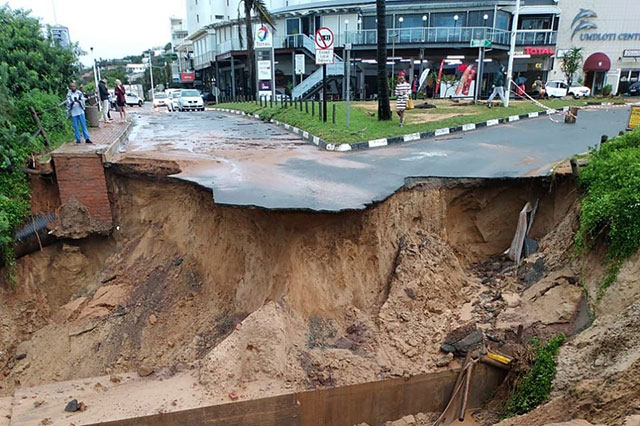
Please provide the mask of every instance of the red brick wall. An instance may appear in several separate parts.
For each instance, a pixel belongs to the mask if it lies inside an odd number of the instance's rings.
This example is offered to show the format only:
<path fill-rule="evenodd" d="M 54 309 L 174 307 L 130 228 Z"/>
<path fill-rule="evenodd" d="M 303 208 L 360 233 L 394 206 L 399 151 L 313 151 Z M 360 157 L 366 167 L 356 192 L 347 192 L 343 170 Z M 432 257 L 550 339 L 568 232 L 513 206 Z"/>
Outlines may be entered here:
<path fill-rule="evenodd" d="M 106 180 L 103 165 L 100 156 L 83 156 L 63 155 L 57 154 L 55 158 L 55 168 L 62 206 L 73 196 L 86 207 L 92 218 L 99 220 L 108 226 L 112 226 L 112 213 L 107 191 Z"/>

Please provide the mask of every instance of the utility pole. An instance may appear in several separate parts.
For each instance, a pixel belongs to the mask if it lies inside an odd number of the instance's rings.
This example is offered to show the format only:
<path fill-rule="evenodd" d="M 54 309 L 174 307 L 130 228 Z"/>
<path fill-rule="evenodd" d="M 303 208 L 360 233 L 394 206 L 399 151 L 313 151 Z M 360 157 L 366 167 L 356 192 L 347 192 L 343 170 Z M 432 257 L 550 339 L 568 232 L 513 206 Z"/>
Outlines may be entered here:
<path fill-rule="evenodd" d="M 154 98 L 154 90 L 153 71 L 152 56 L 152 51 L 153 50 L 149 49 L 149 65 L 150 73 L 151 93 L 151 99 L 153 102 Z"/>
<path fill-rule="evenodd" d="M 511 36 L 511 42 L 509 54 L 509 58 L 508 62 L 506 91 L 505 98 L 506 102 L 505 107 L 508 107 L 510 102 L 511 84 L 512 77 L 513 71 L 513 66 L 515 51 L 517 31 L 520 9 L 521 0 L 517 0 L 516 5 L 515 13 L 513 18 Z"/>

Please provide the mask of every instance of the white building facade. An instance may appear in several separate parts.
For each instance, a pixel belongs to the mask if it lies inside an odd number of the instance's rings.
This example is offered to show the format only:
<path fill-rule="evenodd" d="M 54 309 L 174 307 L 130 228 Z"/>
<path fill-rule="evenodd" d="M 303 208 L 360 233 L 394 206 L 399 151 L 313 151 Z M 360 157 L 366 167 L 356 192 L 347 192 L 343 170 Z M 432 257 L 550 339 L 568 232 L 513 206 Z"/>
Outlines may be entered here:
<path fill-rule="evenodd" d="M 565 50 L 575 47 L 582 48 L 584 63 L 577 77 L 583 84 L 591 88 L 593 94 L 600 94 L 606 85 L 611 85 L 613 93 L 624 93 L 630 84 L 640 79 L 640 0 L 560 0 L 559 4 L 564 18 L 561 22 L 558 35 L 557 50 L 557 57 L 552 73 L 553 78 L 564 79 L 564 75 L 561 70 L 561 58 Z"/>
<path fill-rule="evenodd" d="M 460 74 L 461 67 L 478 65 L 478 48 L 471 48 L 471 40 L 489 40 L 491 45 L 484 62 L 484 73 L 477 79 L 483 96 L 489 91 L 493 77 L 500 67 L 507 65 L 515 0 L 387 0 L 387 44 L 389 60 L 388 67 L 389 75 L 405 70 L 410 82 L 426 68 L 438 69 L 442 62 L 444 74 Z M 329 95 L 333 98 L 345 97 L 346 66 L 343 62 L 346 46 L 351 47 L 351 88 L 354 92 L 353 98 L 367 99 L 375 95 L 377 90 L 376 67 L 377 29 L 375 0 L 265 0 L 266 5 L 276 21 L 273 33 L 276 91 L 289 94 L 296 98 L 318 97 L 318 80 L 320 72 L 314 61 L 314 33 L 320 27 L 329 27 L 335 35 L 336 64 L 327 68 L 330 81 Z M 214 80 L 222 92 L 228 96 L 249 95 L 247 58 L 243 10 L 238 10 L 238 0 L 186 0 L 188 40 L 193 43 L 193 62 L 196 75 L 195 85 L 207 90 Z M 514 68 L 515 76 L 527 80 L 529 85 L 540 75 L 544 80 L 553 66 L 558 26 L 561 21 L 561 11 L 556 0 L 525 0 L 521 9 L 518 25 L 517 52 Z M 305 56 L 305 75 L 294 75 L 294 58 L 296 54 Z M 254 34 L 260 24 L 255 22 Z"/>

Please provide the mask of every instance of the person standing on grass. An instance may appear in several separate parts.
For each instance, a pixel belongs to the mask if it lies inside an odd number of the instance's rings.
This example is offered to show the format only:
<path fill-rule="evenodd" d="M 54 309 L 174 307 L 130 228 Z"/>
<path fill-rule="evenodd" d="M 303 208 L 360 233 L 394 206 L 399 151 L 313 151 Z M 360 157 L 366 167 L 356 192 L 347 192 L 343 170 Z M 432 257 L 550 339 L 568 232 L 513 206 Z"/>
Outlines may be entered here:
<path fill-rule="evenodd" d="M 110 104 L 109 101 L 109 92 L 107 88 L 107 79 L 105 76 L 99 83 L 99 95 L 102 107 L 103 122 L 107 123 L 111 122 L 109 115 Z"/>
<path fill-rule="evenodd" d="M 86 123 L 85 112 L 85 103 L 86 99 L 81 91 L 77 89 L 75 83 L 71 81 L 66 99 L 67 115 L 71 117 L 75 135 L 76 143 L 81 143 L 81 137 L 80 130 L 82 130 L 82 134 L 84 137 L 86 143 L 91 144 L 91 142 Z"/>
<path fill-rule="evenodd" d="M 506 105 L 505 97 L 504 85 L 505 83 L 504 68 L 505 67 L 501 66 L 499 71 L 496 75 L 493 85 L 493 91 L 490 96 L 488 100 L 487 107 L 490 108 L 492 107 L 492 102 L 496 95 L 500 97 L 503 105 Z"/>
<path fill-rule="evenodd" d="M 126 111 L 125 106 L 126 108 L 126 91 L 124 87 L 119 79 L 116 79 L 116 86 L 114 91 L 116 98 L 116 103 L 118 107 L 118 110 L 120 114 L 120 121 L 122 122 L 126 121 L 127 117 Z"/>
<path fill-rule="evenodd" d="M 402 128 L 404 124 L 405 112 L 410 93 L 411 93 L 411 88 L 410 84 L 406 81 L 404 73 L 400 73 L 397 78 L 397 84 L 395 90 L 395 94 L 397 97 L 396 111 L 400 120 L 399 124 Z"/>

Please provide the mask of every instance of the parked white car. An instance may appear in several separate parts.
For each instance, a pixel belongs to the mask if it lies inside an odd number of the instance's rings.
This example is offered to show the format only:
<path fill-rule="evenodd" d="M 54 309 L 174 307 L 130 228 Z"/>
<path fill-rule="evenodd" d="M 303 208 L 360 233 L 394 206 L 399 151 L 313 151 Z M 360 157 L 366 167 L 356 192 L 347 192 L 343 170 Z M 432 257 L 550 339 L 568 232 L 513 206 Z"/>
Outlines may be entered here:
<path fill-rule="evenodd" d="M 178 106 L 178 100 L 180 96 L 180 91 L 175 91 L 170 94 L 168 99 L 167 100 L 167 109 L 172 112 L 177 110 Z"/>
<path fill-rule="evenodd" d="M 586 97 L 590 96 L 590 89 L 575 82 L 570 86 L 564 81 L 558 80 L 546 82 L 545 88 L 546 94 L 549 98 L 558 97 L 562 97 L 570 95 L 577 99 L 581 97 Z"/>
<path fill-rule="evenodd" d="M 144 102 L 144 100 L 137 95 L 133 93 L 126 93 L 125 96 L 125 101 L 128 106 L 132 106 L 137 105 L 141 107 L 143 106 Z"/>
<path fill-rule="evenodd" d="M 204 111 L 204 103 L 202 98 L 198 90 L 192 89 L 184 89 L 180 91 L 177 103 L 177 107 L 178 111 L 197 110 Z"/>
<path fill-rule="evenodd" d="M 167 106 L 167 104 L 169 100 L 169 98 L 166 93 L 161 92 L 159 93 L 154 93 L 153 106 L 155 108 Z"/>

